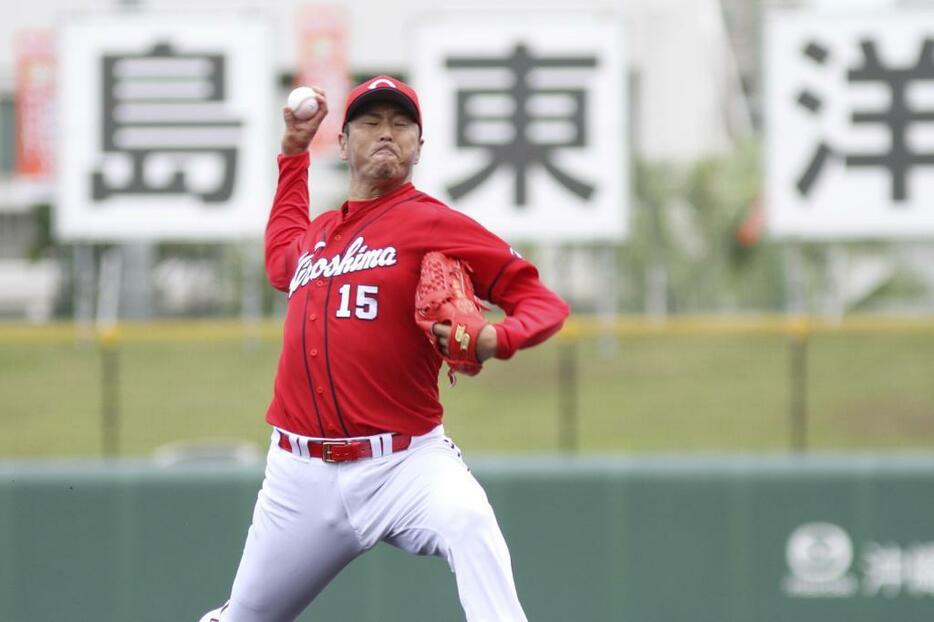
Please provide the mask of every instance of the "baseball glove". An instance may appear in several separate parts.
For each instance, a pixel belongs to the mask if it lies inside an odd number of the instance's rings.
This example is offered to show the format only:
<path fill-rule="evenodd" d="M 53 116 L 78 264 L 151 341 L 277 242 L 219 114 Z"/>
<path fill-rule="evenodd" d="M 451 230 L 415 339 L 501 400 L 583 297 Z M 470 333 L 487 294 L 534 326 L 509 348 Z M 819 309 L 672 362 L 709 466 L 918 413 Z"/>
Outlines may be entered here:
<path fill-rule="evenodd" d="M 428 252 L 422 260 L 420 280 L 416 289 L 415 302 L 415 319 L 434 347 L 438 348 L 438 337 L 431 331 L 434 323 L 450 324 L 451 330 L 448 346 L 448 355 L 442 355 L 449 367 L 448 375 L 451 383 L 455 383 L 455 372 L 472 376 L 478 374 L 482 368 L 477 356 L 476 348 L 479 332 L 488 323 L 481 312 L 488 310 L 475 295 L 469 274 L 471 270 L 468 264 L 460 260 L 447 257 L 439 252 Z"/>

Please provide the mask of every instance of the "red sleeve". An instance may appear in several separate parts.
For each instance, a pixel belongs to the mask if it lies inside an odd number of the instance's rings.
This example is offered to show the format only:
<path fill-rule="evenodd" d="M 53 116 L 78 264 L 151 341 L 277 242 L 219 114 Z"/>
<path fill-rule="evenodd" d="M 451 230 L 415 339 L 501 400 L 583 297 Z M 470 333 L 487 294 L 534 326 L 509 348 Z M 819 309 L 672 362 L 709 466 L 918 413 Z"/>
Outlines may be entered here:
<path fill-rule="evenodd" d="M 494 325 L 497 332 L 497 358 L 508 359 L 519 349 L 539 344 L 560 330 L 570 311 L 569 305 L 541 282 L 536 267 L 520 256 L 504 241 L 470 218 L 449 208 L 439 206 L 439 215 L 432 232 L 432 240 L 437 242 L 438 250 L 449 256 L 465 260 L 473 270 L 472 279 L 478 296 L 495 304 L 507 312 L 506 320 Z"/>
<path fill-rule="evenodd" d="M 559 331 L 570 312 L 570 305 L 539 281 L 537 269 L 530 263 L 520 259 L 522 265 L 516 270 L 511 271 L 512 275 L 508 283 L 498 286 L 495 303 L 507 313 L 507 317 L 501 322 L 493 326 L 497 332 L 497 358 L 508 359 L 519 349 L 534 346 L 544 341 Z"/>
<path fill-rule="evenodd" d="M 265 263 L 267 276 L 271 285 L 277 289 L 287 292 L 292 272 L 298 259 L 301 238 L 305 233 L 309 224 L 308 168 L 310 155 L 306 152 L 298 155 L 288 156 L 282 154 L 278 155 L 279 177 L 276 193 L 265 232 Z"/>

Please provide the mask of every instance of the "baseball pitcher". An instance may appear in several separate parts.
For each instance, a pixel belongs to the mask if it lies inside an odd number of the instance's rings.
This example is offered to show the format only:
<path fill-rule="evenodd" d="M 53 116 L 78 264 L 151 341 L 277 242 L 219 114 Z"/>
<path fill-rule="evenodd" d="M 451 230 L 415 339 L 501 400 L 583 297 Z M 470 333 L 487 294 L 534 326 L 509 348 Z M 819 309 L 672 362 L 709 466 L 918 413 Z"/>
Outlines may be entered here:
<path fill-rule="evenodd" d="M 411 180 L 423 144 L 421 111 L 415 90 L 391 76 L 378 76 L 352 89 L 344 108 L 339 150 L 350 171 L 349 198 L 341 207 L 309 220 L 308 146 L 329 110 L 323 90 L 315 89 L 319 110 L 303 121 L 285 107 L 277 191 L 265 234 L 265 261 L 269 282 L 288 296 L 282 350 L 266 420 L 273 427 L 264 480 L 228 603 L 202 619 L 226 622 L 277 622 L 294 620 L 350 561 L 383 540 L 413 554 L 443 556 L 455 574 L 461 604 L 470 622 L 516 622 L 526 620 L 515 589 L 508 549 L 486 495 L 463 462 L 457 446 L 444 434 L 438 384 L 440 367 L 445 359 L 452 373 L 476 374 L 488 358 L 510 359 L 518 349 L 537 345 L 559 330 L 570 307 L 540 282 L 536 268 L 480 224 L 416 189 Z M 484 321 L 478 297 L 502 307 L 507 317 L 496 325 Z"/>

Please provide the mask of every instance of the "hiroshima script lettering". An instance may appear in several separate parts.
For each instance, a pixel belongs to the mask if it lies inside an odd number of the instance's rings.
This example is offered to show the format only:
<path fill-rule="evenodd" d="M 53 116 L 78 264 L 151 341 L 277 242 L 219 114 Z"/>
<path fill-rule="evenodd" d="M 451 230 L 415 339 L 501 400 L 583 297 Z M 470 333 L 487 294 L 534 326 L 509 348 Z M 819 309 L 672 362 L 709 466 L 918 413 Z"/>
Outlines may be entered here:
<path fill-rule="evenodd" d="M 304 286 L 310 281 L 319 277 L 333 277 L 353 272 L 394 265 L 397 263 L 396 256 L 396 248 L 389 246 L 384 248 L 368 249 L 362 236 L 356 238 L 347 249 L 343 256 L 339 253 L 329 259 L 322 257 L 314 261 L 313 252 L 306 251 L 299 258 L 295 272 L 291 280 L 289 290 L 289 298 L 293 295 L 296 290 Z"/>

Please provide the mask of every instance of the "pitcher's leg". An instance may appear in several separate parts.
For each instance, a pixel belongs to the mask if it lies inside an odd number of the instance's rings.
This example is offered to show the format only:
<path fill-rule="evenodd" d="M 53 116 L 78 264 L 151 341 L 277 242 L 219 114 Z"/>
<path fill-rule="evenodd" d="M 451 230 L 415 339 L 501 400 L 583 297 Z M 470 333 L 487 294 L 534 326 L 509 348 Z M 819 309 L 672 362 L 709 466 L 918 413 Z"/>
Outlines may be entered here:
<path fill-rule="evenodd" d="M 232 588 L 229 606 L 220 619 L 224 622 L 292 622 L 333 578 L 362 551 L 357 536 L 347 520 L 335 486 L 327 481 L 334 473 L 322 463 L 311 464 L 275 448 L 268 456 L 266 478 L 257 502 L 238 571 Z"/>
<path fill-rule="evenodd" d="M 459 452 L 448 439 L 442 439 L 437 447 L 417 449 L 393 471 L 390 482 L 379 494 L 395 497 L 394 522 L 387 530 L 386 541 L 411 553 L 440 555 L 446 558 L 455 573 L 460 601 L 469 622 L 525 622 L 526 618 L 517 595 L 507 546 L 485 493 L 460 458 Z"/>
<path fill-rule="evenodd" d="M 468 506 L 452 502 L 447 508 L 439 509 L 439 517 L 449 523 L 439 531 L 447 541 L 447 558 L 455 573 L 460 601 L 469 622 L 525 622 L 526 618 L 518 598 L 513 576 L 510 554 L 492 509 L 484 495 L 482 504 L 473 503 Z M 471 481 L 479 489 L 479 484 L 468 474 Z"/>

